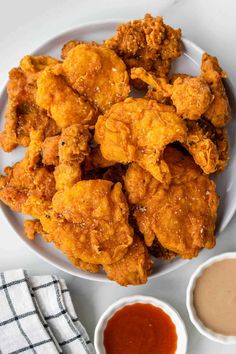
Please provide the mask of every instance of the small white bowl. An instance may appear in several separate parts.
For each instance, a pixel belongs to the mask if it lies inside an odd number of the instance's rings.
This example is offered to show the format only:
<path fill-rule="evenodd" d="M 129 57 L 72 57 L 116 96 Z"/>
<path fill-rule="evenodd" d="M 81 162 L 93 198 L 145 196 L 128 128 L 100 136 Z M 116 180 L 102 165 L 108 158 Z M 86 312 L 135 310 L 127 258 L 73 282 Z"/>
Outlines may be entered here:
<path fill-rule="evenodd" d="M 103 344 L 104 336 L 104 331 L 110 318 L 112 318 L 115 313 L 116 312 L 127 305 L 139 303 L 146 304 L 150 304 L 157 307 L 161 309 L 170 317 L 176 328 L 177 338 L 177 349 L 175 354 L 185 354 L 187 350 L 187 332 L 184 324 L 180 316 L 176 310 L 172 307 L 166 303 L 153 297 L 144 296 L 138 295 L 134 295 L 136 296 L 125 297 L 112 304 L 103 314 L 100 318 L 97 324 L 95 331 L 94 343 L 97 354 L 106 354 L 105 348 Z"/>
<path fill-rule="evenodd" d="M 193 304 L 193 294 L 197 281 L 202 274 L 204 270 L 213 264 L 220 261 L 227 259 L 236 259 L 236 252 L 230 252 L 228 253 L 224 253 L 216 256 L 209 259 L 198 267 L 191 277 L 187 288 L 186 297 L 186 304 L 188 311 L 190 319 L 193 324 L 200 333 L 209 339 L 216 342 L 224 344 L 236 344 L 236 336 L 227 336 L 213 331 L 205 326 L 198 317 L 195 308 Z"/>

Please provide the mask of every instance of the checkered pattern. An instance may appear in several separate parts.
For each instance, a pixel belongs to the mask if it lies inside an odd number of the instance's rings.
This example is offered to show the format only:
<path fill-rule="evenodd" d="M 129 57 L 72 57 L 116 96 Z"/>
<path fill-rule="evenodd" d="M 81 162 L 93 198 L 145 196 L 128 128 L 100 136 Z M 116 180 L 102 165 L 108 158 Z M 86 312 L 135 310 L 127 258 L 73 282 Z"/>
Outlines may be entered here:
<path fill-rule="evenodd" d="M 60 280 L 54 276 L 36 276 L 28 277 L 26 272 L 22 270 L 13 270 L 0 273 L 0 354 L 6 354 L 31 353 L 38 354 L 45 353 L 49 354 L 60 353 L 96 354 L 93 346 L 86 331 L 79 321 L 74 309 L 69 292 L 67 288 L 64 280 Z"/>

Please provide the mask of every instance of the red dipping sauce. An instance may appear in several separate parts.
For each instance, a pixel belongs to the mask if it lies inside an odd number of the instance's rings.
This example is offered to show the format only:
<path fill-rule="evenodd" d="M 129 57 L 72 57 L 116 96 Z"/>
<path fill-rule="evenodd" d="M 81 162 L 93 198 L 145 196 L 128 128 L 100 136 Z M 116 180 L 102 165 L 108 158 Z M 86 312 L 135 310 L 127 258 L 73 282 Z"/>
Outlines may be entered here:
<path fill-rule="evenodd" d="M 128 305 L 120 310 L 118 310 L 108 322 L 104 332 L 104 346 L 106 350 L 106 354 L 175 354 L 177 347 L 177 339 L 176 328 L 170 317 L 161 309 L 152 305 L 137 303 L 138 304 Z"/>

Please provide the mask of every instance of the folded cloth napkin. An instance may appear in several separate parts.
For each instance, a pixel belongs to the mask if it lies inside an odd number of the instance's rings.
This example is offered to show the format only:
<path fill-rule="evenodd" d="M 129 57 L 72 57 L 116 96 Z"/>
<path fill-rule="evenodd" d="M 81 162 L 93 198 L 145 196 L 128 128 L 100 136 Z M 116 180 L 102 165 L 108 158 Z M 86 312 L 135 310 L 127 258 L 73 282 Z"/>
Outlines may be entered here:
<path fill-rule="evenodd" d="M 46 354 L 66 353 L 77 354 L 96 354 L 95 350 L 91 342 L 85 329 L 79 321 L 74 309 L 68 289 L 64 280 L 59 279 L 55 276 L 28 276 L 25 270 L 11 270 L 0 273 L 0 354 L 7 354 L 29 353 Z"/>

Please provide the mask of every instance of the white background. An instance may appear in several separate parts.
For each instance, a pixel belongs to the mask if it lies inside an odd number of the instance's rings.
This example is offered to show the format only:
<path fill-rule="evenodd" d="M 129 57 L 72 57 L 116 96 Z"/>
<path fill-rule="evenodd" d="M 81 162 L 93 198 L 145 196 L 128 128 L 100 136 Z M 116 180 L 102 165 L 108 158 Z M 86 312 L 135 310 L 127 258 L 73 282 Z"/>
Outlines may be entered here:
<path fill-rule="evenodd" d="M 150 12 L 154 15 L 163 15 L 166 22 L 174 26 L 182 28 L 184 36 L 195 42 L 206 51 L 217 56 L 224 68 L 228 73 L 232 82 L 236 87 L 236 23 L 235 19 L 236 5 L 235 0 L 141 0 L 122 0 L 118 1 L 106 0 L 42 0 L 38 1 L 28 0 L 0 0 L 0 89 L 2 89 L 7 79 L 7 73 L 10 68 L 17 65 L 21 57 L 31 52 L 45 41 L 57 34 L 77 25 L 91 21 L 112 18 L 142 18 L 145 12 Z M 115 284 L 97 283 L 76 278 L 68 275 L 47 264 L 28 249 L 11 229 L 1 214 L 0 216 L 0 271 L 16 268 L 23 268 L 28 270 L 30 274 L 45 274 L 54 273 L 65 279 L 71 291 L 73 300 L 79 316 L 92 338 L 95 326 L 102 312 L 113 302 L 123 296 L 134 294 L 143 294 L 157 297 L 168 302 L 177 309 L 185 322 L 189 337 L 188 354 L 236 354 L 236 346 L 224 346 L 210 341 L 201 336 L 190 323 L 185 305 L 185 291 L 190 276 L 199 264 L 211 256 L 227 251 L 236 251 L 236 218 L 233 219 L 228 227 L 217 239 L 217 245 L 213 251 L 203 251 L 197 259 L 193 260 L 182 268 L 168 275 L 148 282 L 145 286 L 124 288 Z"/>

